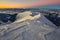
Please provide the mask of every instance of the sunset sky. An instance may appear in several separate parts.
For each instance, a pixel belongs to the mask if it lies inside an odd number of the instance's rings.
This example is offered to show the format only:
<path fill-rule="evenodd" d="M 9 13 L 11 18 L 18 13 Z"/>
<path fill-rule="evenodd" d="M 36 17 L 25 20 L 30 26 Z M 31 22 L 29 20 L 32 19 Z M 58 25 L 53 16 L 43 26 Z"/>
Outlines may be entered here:
<path fill-rule="evenodd" d="M 0 8 L 24 8 L 36 6 L 40 6 L 51 5 L 56 4 L 60 4 L 60 0 L 0 0 Z"/>

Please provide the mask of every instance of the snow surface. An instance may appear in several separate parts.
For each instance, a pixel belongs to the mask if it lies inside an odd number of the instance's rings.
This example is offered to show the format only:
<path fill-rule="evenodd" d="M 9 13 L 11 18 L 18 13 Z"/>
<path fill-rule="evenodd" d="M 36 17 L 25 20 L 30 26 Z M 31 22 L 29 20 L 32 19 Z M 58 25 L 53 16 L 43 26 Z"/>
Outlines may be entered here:
<path fill-rule="evenodd" d="M 28 20 L 24 22 L 20 23 L 13 23 L 6 25 L 0 26 L 0 40 L 60 40 L 60 30 L 59 32 L 60 29 L 57 29 L 55 25 L 46 18 L 41 14 L 41 17 L 39 19 L 35 20 Z"/>

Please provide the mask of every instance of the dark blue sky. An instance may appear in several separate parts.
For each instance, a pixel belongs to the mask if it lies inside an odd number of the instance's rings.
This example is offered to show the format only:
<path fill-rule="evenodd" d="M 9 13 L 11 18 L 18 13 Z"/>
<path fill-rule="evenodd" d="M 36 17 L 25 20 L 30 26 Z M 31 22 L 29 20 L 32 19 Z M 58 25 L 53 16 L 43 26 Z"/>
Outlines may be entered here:
<path fill-rule="evenodd" d="M 56 9 L 60 9 L 60 4 L 54 4 L 56 5 L 52 5 L 40 6 L 32 7 L 35 8 L 45 8 Z"/>

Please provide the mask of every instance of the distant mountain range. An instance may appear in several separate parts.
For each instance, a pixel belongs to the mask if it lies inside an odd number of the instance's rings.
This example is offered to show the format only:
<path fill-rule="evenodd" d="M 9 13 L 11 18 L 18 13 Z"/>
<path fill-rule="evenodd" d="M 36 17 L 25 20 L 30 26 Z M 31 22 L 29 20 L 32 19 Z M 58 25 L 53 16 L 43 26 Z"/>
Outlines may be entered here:
<path fill-rule="evenodd" d="M 42 6 L 37 6 L 31 8 L 44 8 L 55 9 L 60 9 L 60 4 L 54 4 L 56 5 L 52 5 Z"/>

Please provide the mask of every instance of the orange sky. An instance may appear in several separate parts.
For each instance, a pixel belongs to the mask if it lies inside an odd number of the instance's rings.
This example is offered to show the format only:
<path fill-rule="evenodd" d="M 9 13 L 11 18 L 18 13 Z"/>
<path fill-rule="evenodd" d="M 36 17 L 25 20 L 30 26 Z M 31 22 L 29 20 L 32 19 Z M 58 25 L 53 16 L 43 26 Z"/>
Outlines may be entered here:
<path fill-rule="evenodd" d="M 25 8 L 35 6 L 41 6 L 48 5 L 52 4 L 50 5 L 55 4 L 60 4 L 60 0 L 27 0 L 29 1 L 25 0 L 20 1 L 22 0 L 0 0 L 0 8 Z"/>

